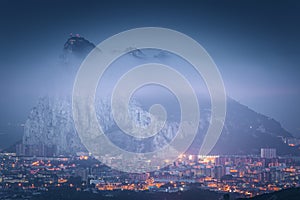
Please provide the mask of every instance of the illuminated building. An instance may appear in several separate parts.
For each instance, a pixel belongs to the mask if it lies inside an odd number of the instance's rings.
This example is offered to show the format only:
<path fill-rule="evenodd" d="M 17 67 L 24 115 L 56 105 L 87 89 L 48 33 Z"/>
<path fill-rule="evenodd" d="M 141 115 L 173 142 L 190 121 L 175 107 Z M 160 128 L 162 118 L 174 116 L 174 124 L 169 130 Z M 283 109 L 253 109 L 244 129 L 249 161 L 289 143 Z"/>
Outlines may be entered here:
<path fill-rule="evenodd" d="M 272 158 L 276 158 L 276 149 L 274 148 L 261 148 L 261 158 L 266 158 L 268 159 Z"/>

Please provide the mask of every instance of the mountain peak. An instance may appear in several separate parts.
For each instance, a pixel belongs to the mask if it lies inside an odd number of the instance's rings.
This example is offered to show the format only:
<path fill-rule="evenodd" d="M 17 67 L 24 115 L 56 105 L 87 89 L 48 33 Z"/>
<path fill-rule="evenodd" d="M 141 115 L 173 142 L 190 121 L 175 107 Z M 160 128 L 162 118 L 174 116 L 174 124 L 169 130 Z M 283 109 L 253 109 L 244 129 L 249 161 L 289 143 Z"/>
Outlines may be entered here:
<path fill-rule="evenodd" d="M 94 44 L 78 34 L 77 33 L 74 37 L 72 34 L 70 36 L 64 45 L 64 51 L 71 53 L 85 55 L 91 51 L 95 46 Z"/>

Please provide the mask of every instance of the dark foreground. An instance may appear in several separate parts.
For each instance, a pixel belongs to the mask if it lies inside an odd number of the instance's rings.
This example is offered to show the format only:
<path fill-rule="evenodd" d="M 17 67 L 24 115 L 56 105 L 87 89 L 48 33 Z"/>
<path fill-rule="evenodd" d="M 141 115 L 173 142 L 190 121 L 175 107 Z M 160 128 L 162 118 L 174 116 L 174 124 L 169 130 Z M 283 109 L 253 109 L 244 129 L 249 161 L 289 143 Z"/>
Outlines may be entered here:
<path fill-rule="evenodd" d="M 61 188 L 57 189 L 50 189 L 49 191 L 39 192 L 35 194 L 29 194 L 25 192 L 4 192 L 0 193 L 0 200 L 6 200 L 10 199 L 19 200 L 27 199 L 34 200 L 95 200 L 154 200 L 203 200 L 245 200 L 247 199 L 239 198 L 240 199 L 234 198 L 238 195 L 230 194 L 231 195 L 212 192 L 207 190 L 203 190 L 195 189 L 183 192 L 168 193 L 156 192 L 145 192 L 123 191 L 105 191 L 97 193 L 80 191 L 78 191 L 68 188 Z M 251 200 L 300 200 L 300 188 L 292 188 L 276 192 L 267 194 L 260 195 L 249 199 Z"/>
<path fill-rule="evenodd" d="M 0 195 L 0 199 L 10 199 L 19 200 L 23 199 L 38 200 L 87 200 L 85 199 L 92 200 L 155 200 L 200 200 L 198 199 L 205 200 L 215 200 L 222 199 L 223 194 L 216 193 L 205 190 L 192 190 L 184 192 L 168 193 L 156 192 L 150 193 L 152 192 L 145 192 L 123 191 L 109 191 L 96 193 L 90 192 L 77 191 L 69 189 L 65 189 L 59 188 L 61 189 L 52 189 L 46 192 L 42 192 L 39 194 L 34 195 L 30 197 L 25 194 L 20 194 L 22 193 L 17 194 L 4 196 Z"/>
<path fill-rule="evenodd" d="M 272 193 L 260 195 L 249 199 L 254 200 L 299 200 L 300 198 L 300 188 L 292 188 L 288 189 Z M 239 200 L 241 200 L 240 198 Z"/>

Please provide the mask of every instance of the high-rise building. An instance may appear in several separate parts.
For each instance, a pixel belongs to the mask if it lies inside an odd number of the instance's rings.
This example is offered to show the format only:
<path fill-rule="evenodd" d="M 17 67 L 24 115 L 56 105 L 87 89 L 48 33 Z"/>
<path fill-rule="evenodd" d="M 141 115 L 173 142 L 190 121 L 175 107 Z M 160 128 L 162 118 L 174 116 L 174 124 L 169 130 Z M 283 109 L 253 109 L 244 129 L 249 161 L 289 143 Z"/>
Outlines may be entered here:
<path fill-rule="evenodd" d="M 224 166 L 219 165 L 221 166 L 215 166 L 214 169 L 214 178 L 219 179 L 219 180 L 225 175 L 225 171 L 223 167 Z"/>
<path fill-rule="evenodd" d="M 261 148 L 261 158 L 269 158 L 267 159 L 272 158 L 276 158 L 277 154 L 276 156 L 276 149 L 274 148 Z"/>

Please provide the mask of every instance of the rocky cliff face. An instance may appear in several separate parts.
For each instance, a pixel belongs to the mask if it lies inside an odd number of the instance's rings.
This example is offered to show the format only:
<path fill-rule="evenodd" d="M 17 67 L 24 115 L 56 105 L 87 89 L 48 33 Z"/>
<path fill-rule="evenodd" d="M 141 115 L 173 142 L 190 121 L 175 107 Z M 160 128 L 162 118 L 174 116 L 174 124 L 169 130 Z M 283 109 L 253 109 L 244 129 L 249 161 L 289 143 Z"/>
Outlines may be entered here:
<path fill-rule="evenodd" d="M 223 131 L 216 145 L 212 151 L 213 154 L 248 154 L 252 153 L 257 154 L 262 147 L 274 147 L 278 149 L 279 154 L 288 154 L 294 151 L 292 148 L 283 143 L 282 138 L 288 138 L 292 137 L 289 133 L 282 128 L 278 122 L 263 115 L 259 114 L 231 99 L 228 102 L 228 112 Z M 31 145 L 36 144 L 43 144 L 47 146 L 56 145 L 58 154 L 70 154 L 85 150 L 76 131 L 72 117 L 71 102 L 69 98 L 55 98 L 45 97 L 40 99 L 37 105 L 31 111 L 24 128 L 23 144 Z M 115 122 L 112 115 L 110 107 L 107 101 L 98 101 L 96 109 L 98 120 L 108 138 L 115 144 L 125 150 L 133 152 L 148 152 L 161 148 L 169 143 L 175 135 L 179 126 L 178 122 L 172 121 L 168 121 L 162 130 L 156 135 L 143 140 L 133 138 L 133 137 L 123 133 Z M 197 153 L 202 142 L 203 136 L 209 125 L 210 113 L 209 109 L 202 110 L 201 119 L 199 125 L 199 130 L 195 140 L 189 150 L 192 153 Z M 150 113 L 144 110 L 136 103 L 131 103 L 129 114 L 134 123 L 144 127 L 149 123 Z"/>
<path fill-rule="evenodd" d="M 24 127 L 23 145 L 32 145 L 43 144 L 46 146 L 51 146 L 55 145 L 57 148 L 57 154 L 73 154 L 80 151 L 86 151 L 76 131 L 72 115 L 71 98 L 55 98 L 45 97 L 40 99 L 37 105 L 32 109 Z M 177 123 L 167 123 L 158 134 L 145 140 L 135 139 L 133 137 L 126 134 L 119 128 L 113 119 L 112 113 L 107 101 L 98 101 L 96 107 L 97 116 L 100 124 L 109 139 L 114 143 L 125 150 L 135 152 L 142 152 L 153 151 L 156 149 L 161 148 L 169 143 L 176 133 L 178 127 Z M 135 102 L 130 103 L 129 115 L 133 123 L 143 128 L 147 128 L 147 126 L 150 122 L 151 114 L 140 108 Z"/>
<path fill-rule="evenodd" d="M 36 106 L 32 109 L 24 126 L 23 144 L 28 145 L 43 144 L 47 146 L 55 145 L 57 148 L 57 153 L 60 154 L 75 152 L 84 150 L 84 149 L 76 132 L 73 121 L 70 102 L 65 99 L 57 99 L 46 97 L 40 99 Z"/>

